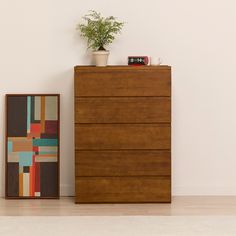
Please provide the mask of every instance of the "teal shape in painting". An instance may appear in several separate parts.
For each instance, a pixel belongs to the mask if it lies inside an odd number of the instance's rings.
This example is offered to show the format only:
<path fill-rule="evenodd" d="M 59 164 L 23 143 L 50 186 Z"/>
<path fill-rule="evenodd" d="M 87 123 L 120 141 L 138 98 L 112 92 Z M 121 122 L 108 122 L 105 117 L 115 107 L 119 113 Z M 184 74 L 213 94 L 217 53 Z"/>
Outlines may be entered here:
<path fill-rule="evenodd" d="M 27 132 L 30 133 L 30 129 L 31 115 L 31 96 L 27 96 Z"/>
<path fill-rule="evenodd" d="M 8 153 L 11 153 L 13 149 L 13 145 L 12 141 L 8 141 Z"/>
<path fill-rule="evenodd" d="M 58 144 L 58 139 L 33 139 L 33 146 L 57 146 Z"/>
<path fill-rule="evenodd" d="M 32 157 L 34 153 L 32 152 L 19 152 L 19 165 L 22 166 L 32 166 Z"/>

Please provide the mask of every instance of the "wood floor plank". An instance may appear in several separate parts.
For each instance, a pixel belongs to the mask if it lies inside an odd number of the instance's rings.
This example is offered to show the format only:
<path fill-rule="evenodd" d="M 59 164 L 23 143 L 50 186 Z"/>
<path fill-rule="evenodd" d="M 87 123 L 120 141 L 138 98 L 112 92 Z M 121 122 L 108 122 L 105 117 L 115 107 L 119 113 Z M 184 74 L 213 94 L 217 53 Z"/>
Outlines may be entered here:
<path fill-rule="evenodd" d="M 30 200 L 5 200 L 4 198 L 0 198 L 0 216 L 128 216 L 191 216 L 236 216 L 236 196 L 173 196 L 171 204 L 162 203 L 154 204 L 151 203 L 147 204 L 74 204 L 74 197 L 61 197 L 60 200 L 48 200 L 44 199 Z"/>

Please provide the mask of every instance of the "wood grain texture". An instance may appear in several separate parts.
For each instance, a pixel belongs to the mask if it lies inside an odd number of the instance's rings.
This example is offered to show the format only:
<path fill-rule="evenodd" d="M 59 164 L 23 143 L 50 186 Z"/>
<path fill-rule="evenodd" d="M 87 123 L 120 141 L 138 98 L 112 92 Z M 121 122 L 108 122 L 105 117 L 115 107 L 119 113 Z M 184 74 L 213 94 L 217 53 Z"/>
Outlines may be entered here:
<path fill-rule="evenodd" d="M 75 124 L 75 146 L 76 150 L 82 150 L 86 149 L 90 150 L 105 149 L 166 149 L 171 149 L 171 142 L 170 137 L 171 133 L 171 129 L 169 124 Z"/>
<path fill-rule="evenodd" d="M 124 203 L 135 202 L 171 202 L 171 182 L 170 177 L 88 177 L 76 177 L 76 203 L 88 203 L 111 202 Z"/>
<path fill-rule="evenodd" d="M 159 175 L 163 176 L 167 176 L 171 175 L 171 155 L 170 151 L 146 151 L 140 150 L 138 151 L 77 151 L 75 155 L 76 165 L 76 176 L 155 176 Z"/>
<path fill-rule="evenodd" d="M 75 96 L 139 96 L 171 96 L 171 71 L 168 67 L 165 69 L 160 69 L 157 67 L 150 67 L 143 69 L 138 68 L 135 70 L 128 67 L 112 67 L 107 70 L 96 68 L 91 69 L 91 71 L 85 70 L 84 71 L 83 67 L 75 69 Z"/>
<path fill-rule="evenodd" d="M 109 65 L 105 67 L 99 67 L 87 65 L 78 65 L 74 67 L 74 73 L 83 71 L 85 73 L 97 72 L 95 73 L 105 72 L 114 71 L 114 69 L 118 71 L 119 72 L 122 70 L 130 71 L 134 71 L 138 73 L 141 71 L 148 72 L 151 70 L 159 70 L 157 71 L 164 70 L 171 70 L 171 66 L 166 65 L 150 66 L 137 66 L 119 65 Z"/>
<path fill-rule="evenodd" d="M 75 183 L 76 191 L 75 202 L 80 203 L 118 203 L 171 202 L 171 66 L 142 66 L 138 67 L 126 66 L 110 66 L 101 68 L 88 66 L 75 66 L 75 73 L 75 171 L 76 179 Z"/>
<path fill-rule="evenodd" d="M 171 121 L 171 99 L 168 97 L 128 97 L 107 97 L 103 98 L 99 97 L 97 98 L 75 98 L 75 123 L 159 123 L 167 123 Z"/>

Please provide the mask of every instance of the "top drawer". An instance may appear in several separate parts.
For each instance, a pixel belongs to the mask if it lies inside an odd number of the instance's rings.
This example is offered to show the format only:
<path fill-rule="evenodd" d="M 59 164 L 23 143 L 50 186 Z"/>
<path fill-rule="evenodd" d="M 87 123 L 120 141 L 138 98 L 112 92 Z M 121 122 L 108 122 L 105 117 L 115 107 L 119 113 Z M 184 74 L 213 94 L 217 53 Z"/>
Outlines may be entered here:
<path fill-rule="evenodd" d="M 92 96 L 94 97 L 99 96 L 171 96 L 171 72 L 170 67 L 166 66 L 154 66 L 156 67 L 149 66 L 139 67 L 141 68 L 124 66 L 125 67 L 108 67 L 104 68 L 90 67 L 75 67 L 75 96 L 87 97 Z"/>

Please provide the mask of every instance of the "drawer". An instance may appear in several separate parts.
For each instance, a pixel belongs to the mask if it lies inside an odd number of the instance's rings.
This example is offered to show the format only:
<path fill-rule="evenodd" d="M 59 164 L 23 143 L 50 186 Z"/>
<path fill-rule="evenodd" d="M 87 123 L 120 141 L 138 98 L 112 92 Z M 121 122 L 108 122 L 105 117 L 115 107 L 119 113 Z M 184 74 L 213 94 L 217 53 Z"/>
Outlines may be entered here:
<path fill-rule="evenodd" d="M 76 97 L 75 100 L 75 122 L 78 123 L 162 123 L 166 123 L 171 121 L 171 101 L 170 97 L 129 97 L 131 98 L 123 97 L 108 97 L 86 98 Z"/>
<path fill-rule="evenodd" d="M 143 69 L 140 70 L 138 69 L 135 70 L 125 69 L 100 70 L 98 69 L 94 71 L 89 72 L 82 70 L 80 71 L 79 69 L 75 71 L 75 96 L 137 96 L 171 96 L 171 69 L 152 69 L 148 67 L 147 70 Z"/>
<path fill-rule="evenodd" d="M 171 149 L 171 128 L 169 124 L 75 124 L 75 148 L 78 150 L 88 150 L 111 149 Z"/>
<path fill-rule="evenodd" d="M 170 151 L 141 151 L 143 150 L 138 151 L 134 150 L 135 151 L 77 151 L 75 155 L 76 164 L 75 173 L 76 176 L 155 176 L 159 175 L 166 176 L 171 175 L 171 155 Z"/>
<path fill-rule="evenodd" d="M 121 202 L 125 203 L 134 202 L 171 202 L 171 182 L 170 177 L 76 177 L 76 203 L 99 203 L 112 202 L 117 203 Z"/>

